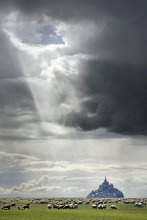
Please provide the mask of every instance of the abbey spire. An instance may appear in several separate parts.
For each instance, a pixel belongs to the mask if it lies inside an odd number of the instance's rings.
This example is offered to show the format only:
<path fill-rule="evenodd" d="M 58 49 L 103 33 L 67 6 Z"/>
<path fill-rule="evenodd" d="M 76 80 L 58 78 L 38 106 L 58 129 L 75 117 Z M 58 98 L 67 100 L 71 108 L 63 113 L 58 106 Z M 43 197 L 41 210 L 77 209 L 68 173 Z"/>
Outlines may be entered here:
<path fill-rule="evenodd" d="M 104 181 L 105 182 L 107 182 L 106 175 Z"/>

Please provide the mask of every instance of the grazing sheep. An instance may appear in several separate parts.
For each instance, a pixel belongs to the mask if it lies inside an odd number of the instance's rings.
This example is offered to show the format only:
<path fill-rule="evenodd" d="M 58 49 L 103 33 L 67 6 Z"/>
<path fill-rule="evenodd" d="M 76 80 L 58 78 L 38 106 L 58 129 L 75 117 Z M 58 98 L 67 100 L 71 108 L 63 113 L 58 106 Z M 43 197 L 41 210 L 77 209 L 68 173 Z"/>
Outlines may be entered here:
<path fill-rule="evenodd" d="M 54 204 L 53 207 L 54 209 L 58 209 L 59 207 L 59 205 L 58 204 Z"/>
<path fill-rule="evenodd" d="M 135 200 L 131 200 L 131 204 L 135 204 Z"/>
<path fill-rule="evenodd" d="M 50 204 L 48 204 L 47 207 L 48 209 L 52 209 L 52 205 Z"/>
<path fill-rule="evenodd" d="M 4 205 L 2 208 L 2 210 L 10 210 L 11 206 L 12 205 Z"/>
<path fill-rule="evenodd" d="M 99 209 L 106 209 L 106 204 L 100 204 L 96 207 Z"/>
<path fill-rule="evenodd" d="M 30 209 L 30 204 L 25 204 L 23 207 L 24 211 L 26 209 Z"/>
<path fill-rule="evenodd" d="M 10 206 L 12 207 L 16 207 L 16 204 L 15 203 L 11 203 Z"/>
<path fill-rule="evenodd" d="M 69 204 L 65 204 L 63 208 L 64 209 L 70 209 L 70 205 Z"/>
<path fill-rule="evenodd" d="M 74 209 L 74 204 L 72 203 L 70 204 L 69 205 L 69 209 Z"/>
<path fill-rule="evenodd" d="M 106 204 L 101 205 L 103 206 L 103 209 L 106 209 Z"/>
<path fill-rule="evenodd" d="M 117 207 L 116 206 L 112 204 L 110 207 L 112 209 L 117 209 Z"/>
<path fill-rule="evenodd" d="M 96 204 L 92 204 L 92 208 L 95 209 L 97 208 L 97 205 Z"/>
<path fill-rule="evenodd" d="M 38 203 L 41 204 L 48 204 L 48 201 L 42 200 Z"/>
<path fill-rule="evenodd" d="M 64 206 L 66 205 L 62 204 L 57 204 L 57 209 L 64 209 Z"/>
<path fill-rule="evenodd" d="M 77 209 L 78 208 L 78 204 L 76 202 L 74 205 L 74 209 Z"/>
<path fill-rule="evenodd" d="M 65 205 L 63 204 L 59 204 L 55 203 L 54 205 L 53 203 L 53 208 L 56 209 L 60 209 L 64 208 Z"/>
<path fill-rule="evenodd" d="M 101 204 L 100 204 L 96 207 L 99 209 L 103 209 L 103 205 Z"/>
<path fill-rule="evenodd" d="M 101 205 L 104 203 L 101 201 L 100 201 L 96 204 Z"/>
<path fill-rule="evenodd" d="M 124 204 L 130 204 L 130 201 L 126 200 L 125 199 Z"/>
<path fill-rule="evenodd" d="M 80 200 L 76 203 L 78 204 L 82 204 L 84 202 Z"/>
<path fill-rule="evenodd" d="M 143 208 L 143 204 L 140 202 L 136 203 L 135 202 L 135 207 Z"/>

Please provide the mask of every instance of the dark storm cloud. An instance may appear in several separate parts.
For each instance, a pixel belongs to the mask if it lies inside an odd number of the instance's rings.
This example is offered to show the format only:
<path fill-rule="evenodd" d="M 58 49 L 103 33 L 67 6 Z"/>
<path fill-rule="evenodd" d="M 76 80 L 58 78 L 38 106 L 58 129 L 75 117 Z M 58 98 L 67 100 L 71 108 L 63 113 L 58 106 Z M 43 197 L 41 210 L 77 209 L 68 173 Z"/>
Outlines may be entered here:
<path fill-rule="evenodd" d="M 49 14 L 54 17 L 57 17 L 61 19 L 65 19 L 67 18 L 71 19 L 88 18 L 96 18 L 103 14 L 105 15 L 124 18 L 134 16 L 138 16 L 138 15 L 142 16 L 146 14 L 146 8 L 147 4 L 145 0 L 140 1 L 138 0 L 130 0 L 126 1 L 122 0 L 111 0 L 111 2 L 107 0 L 61 0 L 63 1 L 55 0 L 31 0 L 33 1 L 27 0 L 2 0 L 0 3 L 1 8 L 6 8 L 14 10 L 15 8 L 25 12 L 26 13 L 30 13 L 43 12 Z"/>
<path fill-rule="evenodd" d="M 79 77 L 70 78 L 73 84 L 77 85 L 76 90 L 78 93 L 80 103 L 82 107 L 82 111 L 80 112 L 74 111 L 66 116 L 62 121 L 67 125 L 74 126 L 86 131 L 103 127 L 107 128 L 109 131 L 113 131 L 118 133 L 129 134 L 147 134 L 147 100 L 147 67 L 133 66 L 127 63 L 105 60 L 107 61 L 90 61 L 82 64 L 82 72 Z"/>

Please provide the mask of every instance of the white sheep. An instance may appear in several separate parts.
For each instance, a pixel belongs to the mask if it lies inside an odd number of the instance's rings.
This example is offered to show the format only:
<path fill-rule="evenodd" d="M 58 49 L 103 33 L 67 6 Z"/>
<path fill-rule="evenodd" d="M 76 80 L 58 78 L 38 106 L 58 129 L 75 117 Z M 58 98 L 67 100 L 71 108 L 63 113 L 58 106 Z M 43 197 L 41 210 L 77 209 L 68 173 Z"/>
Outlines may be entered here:
<path fill-rule="evenodd" d="M 112 209 L 117 209 L 117 207 L 116 206 L 112 204 L 110 207 Z"/>
<path fill-rule="evenodd" d="M 96 204 L 92 204 L 92 208 L 95 209 L 97 208 L 97 205 Z"/>
<path fill-rule="evenodd" d="M 30 204 L 25 204 L 23 207 L 23 209 L 30 209 Z"/>
<path fill-rule="evenodd" d="M 96 207 L 99 209 L 106 209 L 106 204 L 100 204 Z"/>
<path fill-rule="evenodd" d="M 135 202 L 135 207 L 143 208 L 143 204 L 141 202 L 137 202 L 136 204 Z"/>
<path fill-rule="evenodd" d="M 52 205 L 50 204 L 48 204 L 47 207 L 48 209 L 52 209 Z"/>

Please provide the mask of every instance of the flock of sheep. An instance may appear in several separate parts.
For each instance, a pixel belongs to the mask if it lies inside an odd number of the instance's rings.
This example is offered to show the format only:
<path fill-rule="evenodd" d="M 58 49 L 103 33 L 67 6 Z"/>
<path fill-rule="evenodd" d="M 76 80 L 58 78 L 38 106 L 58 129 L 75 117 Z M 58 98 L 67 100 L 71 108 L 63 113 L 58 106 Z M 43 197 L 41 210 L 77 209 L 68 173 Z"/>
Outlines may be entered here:
<path fill-rule="evenodd" d="M 13 207 L 16 207 L 16 204 L 14 203 L 10 204 L 8 204 L 3 206 L 2 209 L 3 210 L 10 210 L 12 206 Z M 19 210 L 23 210 L 28 209 L 30 208 L 30 204 L 28 203 L 24 205 L 23 204 L 22 208 L 18 207 Z"/>
<path fill-rule="evenodd" d="M 116 200 L 112 199 L 103 199 L 105 200 L 100 200 L 94 201 L 93 199 L 92 204 L 92 208 L 95 209 L 106 209 L 108 203 L 109 203 L 112 205 L 110 205 L 110 209 L 115 209 L 116 211 L 117 207 L 118 209 L 117 204 L 121 203 L 124 204 L 132 204 L 135 206 L 133 207 L 143 208 L 145 205 L 146 207 L 147 201 L 146 199 L 120 199 Z M 112 204 L 110 203 L 114 203 L 116 204 Z"/>
<path fill-rule="evenodd" d="M 3 202 L 2 210 L 9 210 L 12 208 L 10 207 L 15 207 L 19 209 L 20 210 L 30 209 L 31 204 L 45 205 L 48 209 L 78 209 L 80 205 L 86 205 L 91 206 L 92 209 L 104 209 L 108 208 L 116 210 L 118 209 L 118 204 L 123 204 L 125 205 L 130 204 L 138 208 L 144 208 L 142 207 L 146 206 L 147 200 L 145 199 L 87 199 L 53 199 L 44 199 L 46 200 L 38 199 L 31 199 L 30 202 L 20 206 L 17 205 L 19 204 L 23 204 L 18 200 L 10 200 L 13 202 L 9 204 L 4 204 L 7 202 L 3 201 L 0 201 L 2 204 Z"/>

